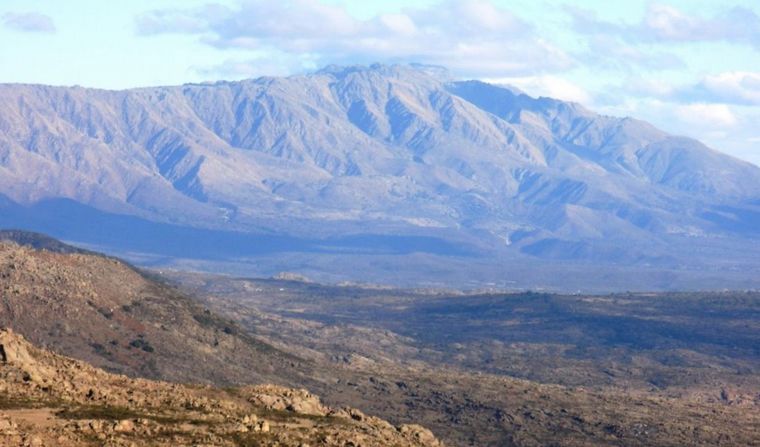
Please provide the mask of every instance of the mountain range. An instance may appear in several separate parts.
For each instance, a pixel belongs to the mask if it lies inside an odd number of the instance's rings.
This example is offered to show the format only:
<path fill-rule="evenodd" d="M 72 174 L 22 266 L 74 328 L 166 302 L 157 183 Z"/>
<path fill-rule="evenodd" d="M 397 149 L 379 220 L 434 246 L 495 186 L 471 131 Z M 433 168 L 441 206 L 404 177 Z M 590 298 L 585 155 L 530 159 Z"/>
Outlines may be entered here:
<path fill-rule="evenodd" d="M 436 66 L 376 65 L 327 68 L 308 75 L 113 91 L 83 88 L 12 84 L 0 85 L 0 225 L 37 230 L 146 263 L 272 274 L 284 269 L 328 280 L 372 281 L 405 284 L 461 284 L 464 277 L 475 285 L 512 283 L 518 286 L 577 287 L 558 272 L 583 271 L 578 280 L 599 288 L 727 287 L 727 277 L 740 286 L 758 287 L 753 273 L 760 265 L 760 169 L 685 137 L 670 135 L 643 121 L 599 115 L 576 103 L 530 96 L 514 88 L 477 81 L 457 81 Z M 523 272 L 544 268 L 546 277 Z"/>

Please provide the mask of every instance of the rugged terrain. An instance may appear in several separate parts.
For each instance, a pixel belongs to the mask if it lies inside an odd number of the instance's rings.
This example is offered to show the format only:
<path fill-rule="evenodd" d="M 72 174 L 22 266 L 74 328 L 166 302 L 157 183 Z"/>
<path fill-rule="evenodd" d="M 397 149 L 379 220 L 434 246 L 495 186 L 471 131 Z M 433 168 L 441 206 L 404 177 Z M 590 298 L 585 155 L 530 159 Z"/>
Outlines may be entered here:
<path fill-rule="evenodd" d="M 357 280 L 399 284 L 488 284 L 596 290 L 757 287 L 757 276 L 746 273 L 760 265 L 757 250 L 760 207 L 760 168 L 714 151 L 694 140 L 667 134 L 640 120 L 599 115 L 578 104 L 530 96 L 510 88 L 476 81 L 456 81 L 427 66 L 376 65 L 330 68 L 300 76 L 116 91 L 32 85 L 0 85 L 0 225 L 35 229 L 145 262 L 270 275 L 280 270 L 297 271 L 324 280 Z"/>
<path fill-rule="evenodd" d="M 431 446 L 442 445 L 427 429 L 413 425 L 394 426 L 378 418 L 367 416 L 355 409 L 330 409 L 308 392 L 269 385 L 219 389 L 203 386 L 190 386 L 136 379 L 110 374 L 81 362 L 59 356 L 35 347 L 13 331 L 2 329 L 0 333 L 0 446 L 84 446 L 93 445 L 126 446 L 141 445 L 164 446 L 194 445 L 219 446 L 306 446 L 311 445 L 342 446 Z"/>
<path fill-rule="evenodd" d="M 664 320 L 648 326 L 648 333 L 657 334 L 648 348 L 632 343 L 631 333 L 621 332 L 617 340 L 599 329 L 625 325 L 625 320 L 607 321 L 603 315 L 642 305 L 648 297 L 557 297 L 542 295 L 516 296 L 510 308 L 507 296 L 476 296 L 457 293 L 324 286 L 292 280 L 256 280 L 172 274 L 172 281 L 181 280 L 185 293 L 116 259 L 79 251 L 38 235 L 5 232 L 2 237 L 25 243 L 0 242 L 0 323 L 45 348 L 133 378 L 147 377 L 175 382 L 155 386 L 234 401 L 241 392 L 175 384 L 191 382 L 230 386 L 268 383 L 306 389 L 321 396 L 328 407 L 354 407 L 397 424 L 422 424 L 450 445 L 648 445 L 751 445 L 755 442 L 759 401 L 756 330 L 757 295 L 749 294 L 709 299 L 694 297 L 691 306 L 727 338 L 723 345 L 708 337 L 709 331 L 672 319 L 677 331 L 671 331 Z M 656 305 L 630 314 L 644 322 L 662 320 Z M 134 419 L 155 420 L 160 414 L 149 408 L 133 407 Z M 189 423 L 200 415 L 169 408 L 170 419 Z M 678 308 L 689 300 L 670 296 L 662 309 Z M 261 393 L 281 393 L 282 387 L 255 387 Z M 98 373 L 126 384 L 132 379 Z M 109 421 L 111 427 L 122 418 L 99 414 Z M 529 335 L 543 324 L 547 330 Z M 417 317 L 429 313 L 428 323 Z M 566 308 L 577 309 L 572 319 Z"/>

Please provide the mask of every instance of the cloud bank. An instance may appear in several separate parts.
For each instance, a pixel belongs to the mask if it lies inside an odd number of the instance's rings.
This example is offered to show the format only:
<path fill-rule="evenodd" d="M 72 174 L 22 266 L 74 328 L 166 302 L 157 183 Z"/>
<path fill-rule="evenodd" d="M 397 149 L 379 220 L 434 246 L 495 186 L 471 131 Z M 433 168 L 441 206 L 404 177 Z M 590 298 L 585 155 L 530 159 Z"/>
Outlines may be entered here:
<path fill-rule="evenodd" d="M 514 75 L 567 69 L 574 64 L 573 59 L 562 49 L 540 38 L 532 27 L 509 11 L 484 0 L 451 0 L 426 8 L 408 8 L 399 13 L 383 14 L 364 20 L 354 18 L 342 7 L 324 4 L 314 0 L 287 0 L 275 2 L 250 0 L 233 7 L 210 5 L 194 9 L 155 10 L 139 16 L 136 22 L 138 32 L 144 35 L 179 33 L 198 35 L 202 42 L 220 49 L 238 49 L 257 50 L 277 54 L 280 59 L 306 60 L 318 66 L 333 63 L 374 62 L 378 60 L 394 62 L 418 62 L 446 66 L 464 75 Z"/>

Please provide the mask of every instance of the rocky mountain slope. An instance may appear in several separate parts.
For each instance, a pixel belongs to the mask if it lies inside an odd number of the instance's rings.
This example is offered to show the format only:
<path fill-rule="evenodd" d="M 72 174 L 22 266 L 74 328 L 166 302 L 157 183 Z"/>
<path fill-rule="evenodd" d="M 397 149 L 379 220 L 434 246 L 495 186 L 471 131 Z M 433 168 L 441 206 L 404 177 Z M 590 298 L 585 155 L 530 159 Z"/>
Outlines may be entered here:
<path fill-rule="evenodd" d="M 597 263 L 715 268 L 714 257 L 725 259 L 728 270 L 760 262 L 746 241 L 757 243 L 760 211 L 760 168 L 707 148 L 697 141 L 665 133 L 642 121 L 598 115 L 577 104 L 546 98 L 533 98 L 509 88 L 475 81 L 450 81 L 417 66 L 329 67 L 311 75 L 117 91 L 26 85 L 0 85 L 0 192 L 5 198 L 3 223 L 48 231 L 59 236 L 121 250 L 191 258 L 232 260 L 265 253 L 407 254 L 402 248 L 411 241 L 413 251 L 439 257 L 471 255 L 492 264 L 509 259 L 556 259 Z M 130 230 L 132 243 L 118 243 L 97 231 L 84 231 L 67 221 L 87 223 L 93 213 L 100 213 L 100 225 L 115 231 Z M 305 259 L 282 256 L 259 261 L 298 268 Z M 176 226 L 171 243 L 155 236 L 157 222 Z M 198 253 L 178 253 L 175 246 L 201 240 Z M 143 225 L 128 225 L 113 214 L 137 217 Z M 52 224 L 46 217 L 52 208 L 64 218 Z M 263 236 L 281 237 L 272 247 Z M 429 259 L 421 265 L 435 269 L 438 265 Z M 461 266 L 443 262 L 450 271 Z M 327 273 L 341 277 L 338 267 Z M 319 266 L 330 271 L 330 261 Z"/>
<path fill-rule="evenodd" d="M 121 261 L 95 254 L 67 253 L 33 249 L 10 242 L 0 242 L 0 326 L 12 327 L 40 346 L 56 346 L 58 351 L 86 361 L 96 366 L 118 373 L 183 382 L 232 383 L 268 382 L 285 383 L 278 370 L 290 370 L 294 377 L 310 369 L 303 362 L 238 329 L 234 323 L 216 316 L 173 289 L 153 280 Z M 21 239 L 34 244 L 47 241 L 31 235 Z M 74 251 L 73 247 L 58 243 L 64 252 Z"/>
<path fill-rule="evenodd" d="M 358 445 L 397 446 L 438 446 L 442 445 L 428 430 L 416 425 L 393 426 L 387 422 L 350 408 L 330 409 L 308 392 L 269 385 L 219 389 L 151 381 L 110 374 L 82 362 L 63 357 L 35 347 L 13 331 L 0 328 L 0 445 L 17 446 L 80 446 L 99 445 L 120 446 L 143 445 L 166 446 L 194 445 L 219 446 L 299 446 L 315 445 L 336 446 Z"/>

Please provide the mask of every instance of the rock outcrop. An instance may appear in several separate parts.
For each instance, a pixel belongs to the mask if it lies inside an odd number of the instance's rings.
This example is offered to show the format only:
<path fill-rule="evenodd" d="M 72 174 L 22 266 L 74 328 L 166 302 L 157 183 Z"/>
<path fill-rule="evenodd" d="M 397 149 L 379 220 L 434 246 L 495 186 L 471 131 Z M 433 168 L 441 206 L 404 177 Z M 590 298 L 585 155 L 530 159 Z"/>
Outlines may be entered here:
<path fill-rule="evenodd" d="M 253 445 L 270 446 L 297 446 L 313 445 L 336 446 L 438 446 L 442 445 L 427 429 L 414 425 L 394 426 L 378 418 L 365 416 L 353 409 L 330 409 L 305 390 L 296 390 L 269 385 L 222 389 L 205 386 L 193 386 L 131 378 L 107 373 L 79 361 L 72 360 L 35 347 L 11 330 L 1 329 L 0 345 L 7 356 L 0 366 L 0 445 L 17 446 L 71 446 L 101 444 L 112 446 L 152 445 L 161 446 L 194 445 L 221 446 Z"/>

